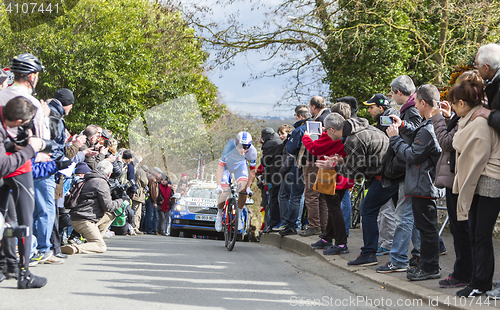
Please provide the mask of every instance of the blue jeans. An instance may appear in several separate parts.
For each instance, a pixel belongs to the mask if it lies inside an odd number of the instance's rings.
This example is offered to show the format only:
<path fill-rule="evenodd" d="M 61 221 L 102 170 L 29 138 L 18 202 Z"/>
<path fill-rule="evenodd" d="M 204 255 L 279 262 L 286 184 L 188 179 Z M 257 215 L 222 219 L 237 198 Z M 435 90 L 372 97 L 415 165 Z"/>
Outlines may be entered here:
<path fill-rule="evenodd" d="M 345 223 L 347 236 L 348 235 L 349 235 L 350 222 L 351 218 L 351 205 L 350 194 L 350 190 L 346 190 L 343 198 L 341 202 L 341 211 L 342 211 Z"/>
<path fill-rule="evenodd" d="M 54 224 L 56 211 L 55 200 L 55 190 L 56 184 L 53 175 L 47 177 L 35 179 L 33 181 L 34 185 L 35 199 L 35 206 L 33 214 L 33 236 L 36 237 L 37 247 L 38 251 L 43 252 L 47 252 L 52 246 L 50 240 Z"/>
<path fill-rule="evenodd" d="M 150 199 L 147 199 L 146 202 L 145 226 L 145 231 L 146 233 L 150 233 L 154 231 L 156 232 L 157 230 L 158 218 L 158 207 L 154 209 L 154 205 Z"/>
<path fill-rule="evenodd" d="M 412 208 L 412 201 L 411 197 L 405 197 L 405 191 L 404 182 L 401 182 L 399 187 L 398 198 L 398 202 L 395 211 L 394 217 L 396 224 L 396 228 L 394 234 L 391 251 L 390 252 L 391 257 L 390 260 L 393 265 L 404 268 L 408 267 L 409 262 L 408 253 L 411 239 L 415 247 L 419 253 L 420 247 L 420 236 L 418 230 L 414 226 L 414 220 Z"/>
<path fill-rule="evenodd" d="M 292 183 L 291 186 L 290 197 L 288 207 L 288 217 L 286 221 L 288 227 L 292 229 L 297 230 L 298 226 L 297 224 L 297 220 L 301 214 L 300 210 L 301 208 L 301 201 L 304 193 L 305 185 L 301 184 Z"/>
<path fill-rule="evenodd" d="M 305 193 L 303 193 L 300 200 L 300 205 L 298 213 L 298 216 L 296 221 L 297 225 L 297 229 L 300 230 L 302 229 L 302 219 L 303 211 L 305 203 Z"/>
<path fill-rule="evenodd" d="M 285 179 L 281 182 L 281 183 L 278 197 L 280 214 L 280 222 L 282 225 L 286 224 L 286 220 L 288 217 L 288 206 L 290 197 L 291 187 L 291 183 Z"/>
<path fill-rule="evenodd" d="M 377 250 L 379 233 L 377 221 L 379 210 L 392 196 L 397 195 L 399 185 L 397 184 L 387 188 L 383 188 L 380 181 L 376 179 L 374 179 L 371 184 L 364 200 L 361 206 L 361 220 L 364 246 L 361 249 L 361 255 L 375 254 Z"/>

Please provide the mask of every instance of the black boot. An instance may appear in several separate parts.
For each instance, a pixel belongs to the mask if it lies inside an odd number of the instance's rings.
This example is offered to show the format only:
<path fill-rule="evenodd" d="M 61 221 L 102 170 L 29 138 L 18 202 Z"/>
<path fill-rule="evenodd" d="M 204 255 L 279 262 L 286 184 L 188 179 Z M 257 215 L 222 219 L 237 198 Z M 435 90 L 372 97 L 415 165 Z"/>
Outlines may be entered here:
<path fill-rule="evenodd" d="M 18 268 L 18 264 L 13 264 L 7 263 L 6 270 L 4 274 L 7 280 L 8 279 L 18 279 L 18 275 L 19 273 Z"/>
<path fill-rule="evenodd" d="M 47 281 L 47 279 L 43 277 L 39 277 L 32 274 L 29 270 L 22 268 L 20 269 L 18 280 L 18 289 L 40 288 L 46 285 Z"/>

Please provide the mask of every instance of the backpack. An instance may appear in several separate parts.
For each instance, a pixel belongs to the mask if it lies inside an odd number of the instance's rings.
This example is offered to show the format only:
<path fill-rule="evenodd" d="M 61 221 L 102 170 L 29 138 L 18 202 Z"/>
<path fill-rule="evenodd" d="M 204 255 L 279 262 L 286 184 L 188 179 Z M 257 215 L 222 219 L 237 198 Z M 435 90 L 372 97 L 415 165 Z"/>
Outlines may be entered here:
<path fill-rule="evenodd" d="M 81 182 L 74 184 L 74 186 L 70 189 L 68 193 L 64 198 L 64 208 L 69 209 L 75 208 L 78 204 L 78 199 L 80 196 L 83 187 L 86 182 L 85 180 L 81 181 Z"/>
<path fill-rule="evenodd" d="M 115 218 L 113 222 L 112 221 L 111 226 L 123 227 L 126 223 L 126 215 L 125 208 L 123 207 L 121 207 L 116 210 L 115 211 Z"/>
<path fill-rule="evenodd" d="M 114 221 L 111 224 L 111 226 L 120 227 L 122 227 L 127 223 L 126 218 L 127 214 L 126 209 L 130 204 L 128 200 L 124 200 L 122 204 L 119 208 L 114 211 L 115 217 Z"/>

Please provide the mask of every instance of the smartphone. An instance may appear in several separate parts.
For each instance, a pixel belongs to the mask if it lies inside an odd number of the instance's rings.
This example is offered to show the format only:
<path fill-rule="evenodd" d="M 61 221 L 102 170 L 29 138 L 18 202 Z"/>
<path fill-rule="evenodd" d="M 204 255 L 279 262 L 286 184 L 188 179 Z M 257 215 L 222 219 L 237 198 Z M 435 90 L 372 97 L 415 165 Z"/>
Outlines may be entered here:
<path fill-rule="evenodd" d="M 306 123 L 307 131 L 312 135 L 321 135 L 322 133 L 322 122 L 308 121 Z"/>
<path fill-rule="evenodd" d="M 380 116 L 380 125 L 383 126 L 389 126 L 393 124 L 393 119 L 388 116 Z"/>

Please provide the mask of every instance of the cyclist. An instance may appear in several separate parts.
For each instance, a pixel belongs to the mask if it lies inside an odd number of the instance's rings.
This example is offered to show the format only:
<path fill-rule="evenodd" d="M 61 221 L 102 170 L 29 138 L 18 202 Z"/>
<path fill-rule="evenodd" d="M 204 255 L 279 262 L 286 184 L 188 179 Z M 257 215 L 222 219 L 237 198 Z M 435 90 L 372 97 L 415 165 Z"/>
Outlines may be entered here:
<path fill-rule="evenodd" d="M 241 218 L 241 211 L 245 204 L 247 195 L 253 195 L 249 185 L 251 185 L 255 177 L 255 173 L 257 154 L 257 150 L 252 144 L 252 136 L 247 132 L 244 131 L 237 134 L 236 139 L 232 139 L 227 142 L 222 154 L 217 171 L 216 178 L 217 186 L 215 192 L 219 195 L 218 200 L 218 211 L 215 224 L 215 227 L 218 232 L 222 231 L 222 216 L 224 205 L 230 191 L 229 186 L 231 173 L 233 173 L 237 184 L 237 189 L 239 193 L 237 214 L 238 222 L 238 231 L 244 227 Z M 247 163 L 247 159 L 249 162 L 250 173 L 248 172 Z"/>

